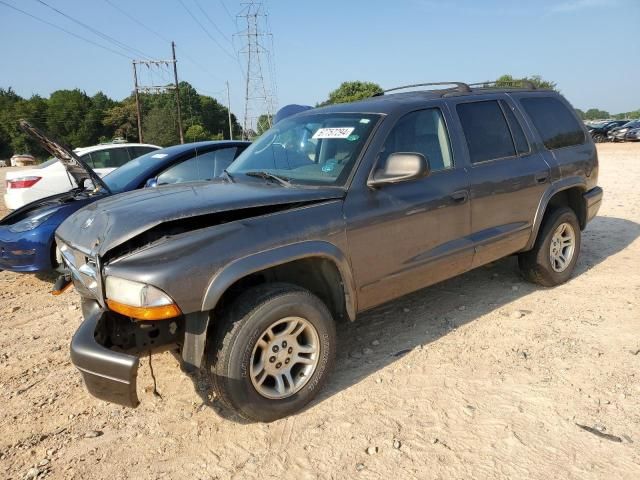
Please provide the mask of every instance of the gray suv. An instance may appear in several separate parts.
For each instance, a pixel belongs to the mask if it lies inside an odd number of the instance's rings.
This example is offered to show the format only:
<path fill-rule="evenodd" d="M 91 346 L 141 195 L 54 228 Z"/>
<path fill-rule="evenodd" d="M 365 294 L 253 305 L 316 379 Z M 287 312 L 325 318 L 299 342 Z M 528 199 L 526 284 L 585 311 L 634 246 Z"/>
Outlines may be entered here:
<path fill-rule="evenodd" d="M 298 411 L 314 397 L 326 381 L 334 361 L 336 346 L 335 322 L 341 319 L 353 320 L 365 310 L 508 255 L 517 254 L 523 277 L 548 288 L 569 280 L 580 252 L 581 232 L 599 209 L 603 191 L 597 186 L 598 162 L 594 143 L 568 102 L 553 90 L 477 88 L 455 82 L 446 88 L 385 94 L 359 102 L 312 109 L 281 121 L 255 141 L 217 181 L 136 191 L 93 203 L 68 218 L 57 231 L 57 240 L 82 301 L 84 320 L 71 342 L 71 356 L 89 391 L 98 398 L 128 406 L 137 406 L 136 378 L 140 355 L 177 346 L 184 370 L 205 370 L 218 397 L 230 408 L 249 420 L 271 421 Z"/>

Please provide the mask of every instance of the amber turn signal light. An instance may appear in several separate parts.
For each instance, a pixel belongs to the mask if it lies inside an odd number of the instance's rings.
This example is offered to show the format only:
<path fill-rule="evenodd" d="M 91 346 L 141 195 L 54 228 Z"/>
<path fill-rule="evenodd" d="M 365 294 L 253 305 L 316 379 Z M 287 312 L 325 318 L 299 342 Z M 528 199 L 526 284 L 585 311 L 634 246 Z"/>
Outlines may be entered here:
<path fill-rule="evenodd" d="M 182 313 L 178 306 L 174 304 L 148 307 L 139 307 L 127 305 L 121 303 L 110 299 L 107 299 L 106 303 L 111 310 L 126 316 L 145 321 L 170 319 L 181 315 Z"/>

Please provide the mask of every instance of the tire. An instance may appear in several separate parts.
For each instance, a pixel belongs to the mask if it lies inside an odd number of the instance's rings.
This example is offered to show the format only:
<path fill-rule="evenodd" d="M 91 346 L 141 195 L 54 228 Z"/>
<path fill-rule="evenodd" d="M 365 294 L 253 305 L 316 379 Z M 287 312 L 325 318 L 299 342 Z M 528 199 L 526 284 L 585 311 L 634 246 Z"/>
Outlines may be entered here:
<path fill-rule="evenodd" d="M 552 287 L 564 283 L 571 277 L 579 256 L 581 243 L 581 233 L 579 223 L 575 212 L 568 207 L 561 207 L 550 211 L 546 214 L 532 250 L 519 254 L 518 261 L 521 272 L 525 279 L 534 283 L 547 287 Z M 570 254 L 567 247 L 558 242 L 554 243 L 554 236 L 562 225 L 569 225 L 558 239 L 563 240 L 569 237 L 573 232 L 573 248 Z M 567 259 L 563 266 L 554 252 L 560 253 Z"/>
<path fill-rule="evenodd" d="M 270 422 L 290 415 L 300 410 L 315 397 L 326 381 L 334 363 L 336 346 L 335 323 L 326 305 L 316 296 L 307 290 L 288 284 L 279 283 L 258 286 L 243 293 L 223 312 L 221 322 L 208 348 L 207 357 L 214 390 L 222 403 L 245 419 L 253 421 Z M 284 335 L 292 328 L 294 333 L 303 326 L 303 330 L 294 337 Z M 309 353 L 314 344 L 317 348 L 314 353 Z M 284 370 L 290 371 L 290 375 L 285 378 Z M 277 372 L 272 376 L 266 371 Z M 272 327 L 271 333 L 267 333 L 268 327 Z M 284 339 L 289 339 L 289 343 L 285 345 Z M 255 374 L 260 370 L 264 375 Z"/>
<path fill-rule="evenodd" d="M 593 137 L 593 141 L 596 143 L 603 143 L 607 140 L 605 135 L 601 134 L 597 134 Z"/>

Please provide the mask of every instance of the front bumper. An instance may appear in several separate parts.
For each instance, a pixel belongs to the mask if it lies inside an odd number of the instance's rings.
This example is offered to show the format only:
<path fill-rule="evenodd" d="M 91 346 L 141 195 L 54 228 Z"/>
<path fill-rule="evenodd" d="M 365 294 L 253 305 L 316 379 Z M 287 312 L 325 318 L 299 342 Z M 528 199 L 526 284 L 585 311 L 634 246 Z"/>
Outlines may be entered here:
<path fill-rule="evenodd" d="M 15 233 L 11 232 L 8 225 L 0 225 L 0 269 L 9 271 L 20 272 L 35 272 L 51 270 L 53 268 L 51 254 L 52 246 L 53 232 L 45 225 L 38 227 L 32 231 Z"/>
<path fill-rule="evenodd" d="M 603 194 L 603 189 L 600 187 L 595 187 L 582 195 L 583 197 L 586 209 L 586 221 L 587 223 L 593 219 L 597 214 L 602 202 Z"/>
<path fill-rule="evenodd" d="M 96 332 L 100 329 L 102 322 L 106 322 L 106 313 L 97 302 L 83 299 L 83 313 L 85 319 L 73 337 L 71 344 L 71 360 L 81 373 L 88 391 L 97 398 L 125 406 L 136 407 L 139 403 L 136 388 L 136 382 L 139 360 L 136 356 L 114 351 L 103 346 L 96 341 Z"/>

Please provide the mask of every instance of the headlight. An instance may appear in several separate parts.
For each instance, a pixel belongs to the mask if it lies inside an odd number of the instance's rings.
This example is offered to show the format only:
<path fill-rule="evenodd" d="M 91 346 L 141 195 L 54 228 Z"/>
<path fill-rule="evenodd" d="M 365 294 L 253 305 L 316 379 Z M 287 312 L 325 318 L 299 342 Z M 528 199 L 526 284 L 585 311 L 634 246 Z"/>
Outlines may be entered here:
<path fill-rule="evenodd" d="M 106 301 L 110 309 L 120 314 L 141 320 L 160 320 L 173 318 L 182 314 L 179 308 L 169 296 L 161 290 L 151 285 L 111 276 L 107 276 L 105 281 Z"/>
<path fill-rule="evenodd" d="M 57 211 L 55 210 L 51 211 L 46 211 L 42 213 L 32 216 L 20 221 L 9 228 L 9 230 L 15 233 L 19 233 L 29 231 L 34 229 L 43 223 Z"/>

